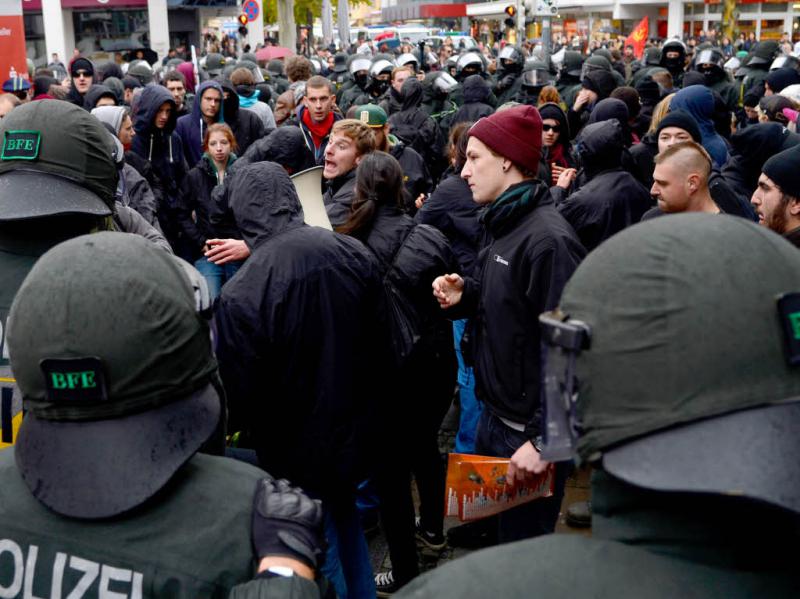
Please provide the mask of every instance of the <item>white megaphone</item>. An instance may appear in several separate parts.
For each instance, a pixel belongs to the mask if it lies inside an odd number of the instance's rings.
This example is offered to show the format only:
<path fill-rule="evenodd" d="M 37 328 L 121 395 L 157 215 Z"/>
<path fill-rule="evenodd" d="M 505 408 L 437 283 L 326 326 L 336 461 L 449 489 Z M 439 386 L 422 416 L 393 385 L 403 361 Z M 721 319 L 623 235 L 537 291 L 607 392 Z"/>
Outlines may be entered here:
<path fill-rule="evenodd" d="M 322 178 L 323 166 L 316 166 L 292 175 L 291 179 L 296 189 L 304 214 L 304 220 L 307 225 L 322 227 L 329 230 L 333 230 L 324 205 L 322 193 Z"/>

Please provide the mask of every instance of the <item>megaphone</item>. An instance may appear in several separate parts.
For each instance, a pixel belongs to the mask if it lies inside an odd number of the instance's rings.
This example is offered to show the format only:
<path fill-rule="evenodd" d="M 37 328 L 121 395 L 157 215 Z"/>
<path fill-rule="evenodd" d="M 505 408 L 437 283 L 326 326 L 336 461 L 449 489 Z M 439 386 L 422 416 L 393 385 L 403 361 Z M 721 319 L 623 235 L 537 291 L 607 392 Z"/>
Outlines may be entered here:
<path fill-rule="evenodd" d="M 296 189 L 304 214 L 304 222 L 309 225 L 321 227 L 333 231 L 332 227 L 325 208 L 322 192 L 322 178 L 323 166 L 316 166 L 294 174 L 290 177 Z"/>

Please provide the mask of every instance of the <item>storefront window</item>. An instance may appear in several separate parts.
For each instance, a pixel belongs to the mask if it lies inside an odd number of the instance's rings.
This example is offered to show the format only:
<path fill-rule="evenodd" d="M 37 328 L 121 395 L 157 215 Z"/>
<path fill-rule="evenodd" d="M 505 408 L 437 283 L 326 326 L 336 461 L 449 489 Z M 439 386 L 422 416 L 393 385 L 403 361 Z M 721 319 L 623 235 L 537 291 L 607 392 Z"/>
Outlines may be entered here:
<path fill-rule="evenodd" d="M 781 39 L 784 29 L 784 23 L 783 18 L 779 20 L 761 20 L 761 32 L 760 39 L 764 40 L 768 40 L 772 39 L 777 40 Z"/>
<path fill-rule="evenodd" d="M 75 32 L 76 45 L 83 53 L 88 54 L 98 51 L 115 49 L 121 43 L 134 47 L 149 47 L 148 28 L 148 14 L 146 10 L 121 10 L 117 11 L 106 11 L 74 12 L 73 17 Z"/>
<path fill-rule="evenodd" d="M 33 61 L 35 66 L 43 66 L 48 62 L 46 54 L 46 48 L 44 34 L 43 18 L 41 14 L 24 14 L 23 18 L 25 34 L 26 55 Z"/>

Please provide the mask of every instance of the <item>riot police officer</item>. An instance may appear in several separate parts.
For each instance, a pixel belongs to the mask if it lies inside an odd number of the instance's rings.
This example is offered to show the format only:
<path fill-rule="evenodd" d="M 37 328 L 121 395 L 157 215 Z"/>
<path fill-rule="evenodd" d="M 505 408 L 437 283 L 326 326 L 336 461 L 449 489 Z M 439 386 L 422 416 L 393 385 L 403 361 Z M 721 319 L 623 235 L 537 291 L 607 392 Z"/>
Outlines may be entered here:
<path fill-rule="evenodd" d="M 713 91 L 717 92 L 723 100 L 728 110 L 735 111 L 739 104 L 739 93 L 737 88 L 730 80 L 727 73 L 724 68 L 725 59 L 721 51 L 717 48 L 712 47 L 699 51 L 695 59 L 695 69 L 704 76 L 704 84 Z"/>
<path fill-rule="evenodd" d="M 615 235 L 583 261 L 565 287 L 557 310 L 539 317 L 547 349 L 543 394 L 546 405 L 538 465 L 518 477 L 545 470 L 548 461 L 578 458 L 595 466 L 592 482 L 593 536 L 551 535 L 475 553 L 436 569 L 409 584 L 396 597 L 527 597 L 531 592 L 554 599 L 579 596 L 612 597 L 774 598 L 796 596 L 800 588 L 794 556 L 784 548 L 795 544 L 800 513 L 800 462 L 795 458 L 800 425 L 800 345 L 797 324 L 800 313 L 800 252 L 777 235 L 743 219 L 722 215 L 685 214 L 643 223 Z M 711 283 L 723 275 L 725 286 Z"/>
<path fill-rule="evenodd" d="M 560 69 L 556 87 L 562 100 L 567 107 L 572 107 L 575 97 L 581 88 L 581 79 L 583 60 L 583 55 L 579 52 L 569 50 L 565 51 L 564 61 Z"/>
<path fill-rule="evenodd" d="M 673 87 L 678 88 L 682 87 L 683 76 L 686 66 L 686 46 L 680 39 L 670 39 L 662 46 L 660 56 L 659 64 L 671 74 L 673 82 Z"/>
<path fill-rule="evenodd" d="M 517 97 L 521 83 L 520 76 L 525 65 L 525 56 L 521 48 L 514 45 L 508 44 L 503 47 L 498 56 L 498 68 L 495 77 L 494 91 L 497 98 L 498 103 L 502 104 Z"/>

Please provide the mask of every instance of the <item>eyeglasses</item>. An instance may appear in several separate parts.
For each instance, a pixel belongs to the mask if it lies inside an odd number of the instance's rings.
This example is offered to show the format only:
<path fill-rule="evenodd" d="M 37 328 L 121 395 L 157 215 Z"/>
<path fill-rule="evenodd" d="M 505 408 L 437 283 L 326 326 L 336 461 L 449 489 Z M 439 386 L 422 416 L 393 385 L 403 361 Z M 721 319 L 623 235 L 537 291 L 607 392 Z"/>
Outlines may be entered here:
<path fill-rule="evenodd" d="M 83 70 L 79 70 L 74 73 L 73 77 L 76 78 L 80 78 L 84 77 L 89 78 L 93 76 L 90 72 Z"/>
<path fill-rule="evenodd" d="M 543 124 L 543 131 L 545 132 L 552 131 L 556 133 L 559 133 L 561 129 L 559 125 L 553 125 Z"/>

